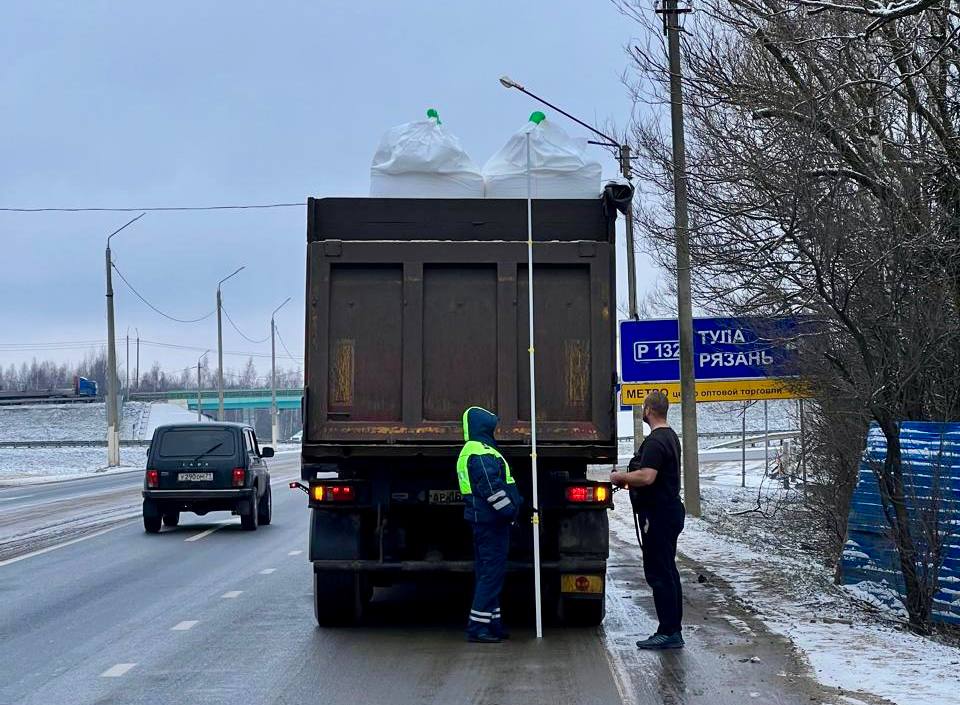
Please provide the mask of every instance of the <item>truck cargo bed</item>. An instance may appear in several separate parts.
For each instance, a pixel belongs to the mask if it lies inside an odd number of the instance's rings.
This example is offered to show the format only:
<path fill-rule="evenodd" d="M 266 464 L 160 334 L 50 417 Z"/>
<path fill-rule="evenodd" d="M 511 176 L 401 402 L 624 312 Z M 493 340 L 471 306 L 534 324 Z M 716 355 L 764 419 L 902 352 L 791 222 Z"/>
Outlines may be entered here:
<path fill-rule="evenodd" d="M 462 441 L 461 414 L 470 405 L 485 406 L 501 416 L 498 436 L 507 452 L 530 443 L 526 202 L 519 199 L 356 199 L 310 199 L 308 203 L 308 246 L 304 458 L 346 454 L 430 453 L 431 447 L 445 455 Z M 615 282 L 614 211 L 601 200 L 542 200 L 533 203 L 534 237 L 535 339 L 537 358 L 538 442 L 563 447 L 565 453 L 601 462 L 615 457 Z"/>

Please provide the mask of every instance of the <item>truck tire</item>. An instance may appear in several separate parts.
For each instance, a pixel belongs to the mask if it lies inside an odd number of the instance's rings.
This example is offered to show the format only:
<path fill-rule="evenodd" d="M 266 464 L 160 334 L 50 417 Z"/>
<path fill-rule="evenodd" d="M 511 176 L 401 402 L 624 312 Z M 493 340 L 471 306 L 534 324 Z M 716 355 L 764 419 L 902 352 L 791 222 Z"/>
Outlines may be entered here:
<path fill-rule="evenodd" d="M 266 491 L 257 504 L 258 522 L 260 525 L 265 526 L 270 524 L 272 520 L 272 493 L 270 485 L 268 485 Z"/>
<path fill-rule="evenodd" d="M 144 529 L 146 533 L 156 534 L 160 532 L 162 521 L 162 517 L 158 508 L 154 502 L 145 499 L 142 506 L 142 510 Z"/>
<path fill-rule="evenodd" d="M 562 624 L 566 626 L 581 627 L 587 627 L 600 626 L 605 616 L 605 594 L 599 599 L 588 599 L 569 597 L 561 597 L 559 603 L 559 616 Z"/>
<path fill-rule="evenodd" d="M 243 530 L 248 531 L 256 531 L 258 527 L 259 512 L 258 511 L 258 503 L 255 499 L 251 498 L 248 503 L 249 505 L 249 512 L 241 515 L 241 525 Z"/>
<path fill-rule="evenodd" d="M 167 512 L 162 515 L 162 521 L 164 526 L 170 527 L 174 527 L 178 526 L 180 519 L 180 511 L 175 511 L 173 512 Z"/>
<path fill-rule="evenodd" d="M 316 621 L 320 627 L 347 626 L 357 623 L 362 615 L 364 605 L 370 598 L 371 590 L 364 590 L 364 581 L 358 573 L 338 571 L 314 571 L 314 608 Z"/>

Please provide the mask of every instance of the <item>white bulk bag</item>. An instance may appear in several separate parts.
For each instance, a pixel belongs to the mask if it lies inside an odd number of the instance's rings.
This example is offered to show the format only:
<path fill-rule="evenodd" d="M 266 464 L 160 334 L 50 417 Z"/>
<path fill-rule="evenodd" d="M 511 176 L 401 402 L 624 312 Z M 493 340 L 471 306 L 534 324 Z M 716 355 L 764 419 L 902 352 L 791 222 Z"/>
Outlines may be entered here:
<path fill-rule="evenodd" d="M 385 133 L 374 156 L 371 168 L 370 196 L 376 197 L 435 198 L 482 198 L 484 193 L 483 178 L 478 168 L 462 148 L 458 139 L 443 127 L 435 110 L 430 109 L 427 119 L 412 122 L 393 127 Z"/>
<path fill-rule="evenodd" d="M 598 198 L 602 192 L 600 163 L 588 156 L 586 139 L 573 139 L 558 125 L 535 112 L 528 123 L 510 137 L 504 146 L 488 160 L 483 169 L 486 198 L 527 198 L 527 165 L 526 142 L 529 133 L 530 149 L 531 194 L 533 198 Z"/>

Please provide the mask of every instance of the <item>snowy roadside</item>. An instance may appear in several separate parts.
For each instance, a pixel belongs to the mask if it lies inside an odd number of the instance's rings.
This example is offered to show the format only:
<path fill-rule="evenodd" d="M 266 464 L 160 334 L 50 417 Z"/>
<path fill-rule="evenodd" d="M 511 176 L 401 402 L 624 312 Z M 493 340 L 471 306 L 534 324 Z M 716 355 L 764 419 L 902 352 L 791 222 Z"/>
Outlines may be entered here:
<path fill-rule="evenodd" d="M 748 489 L 740 489 L 740 463 L 721 463 L 703 467 L 704 520 L 689 519 L 679 542 L 680 552 L 698 565 L 709 580 L 712 576 L 727 584 L 740 602 L 774 633 L 790 639 L 803 653 L 817 679 L 828 687 L 842 689 L 846 702 L 876 703 L 878 697 L 900 705 L 922 702 L 926 705 L 955 704 L 960 686 L 960 650 L 916 635 L 902 628 L 897 615 L 878 611 L 862 600 L 865 592 L 833 585 L 831 572 L 808 553 L 772 548 L 784 543 L 773 536 L 765 537 L 761 519 L 756 515 L 732 517 L 731 511 L 749 508 L 764 472 L 762 463 L 748 463 Z M 635 541 L 627 493 L 618 493 L 615 498 L 621 510 L 611 514 L 611 529 L 624 541 Z M 804 537 L 794 536 L 789 538 L 798 545 Z"/>
<path fill-rule="evenodd" d="M 0 486 L 10 486 L 89 477 L 144 468 L 146 463 L 146 447 L 141 446 L 121 447 L 121 467 L 107 469 L 106 464 L 106 448 L 47 447 L 43 448 L 12 448 L 0 450 Z"/>

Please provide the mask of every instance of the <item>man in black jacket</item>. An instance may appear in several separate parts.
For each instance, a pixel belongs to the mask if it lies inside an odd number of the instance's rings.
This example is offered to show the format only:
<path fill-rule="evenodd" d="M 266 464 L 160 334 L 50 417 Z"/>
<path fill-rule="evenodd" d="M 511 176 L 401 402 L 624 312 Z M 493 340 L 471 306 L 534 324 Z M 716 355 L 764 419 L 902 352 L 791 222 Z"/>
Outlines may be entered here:
<path fill-rule="evenodd" d="M 636 643 L 640 649 L 665 649 L 682 648 L 684 644 L 681 630 L 682 616 L 682 592 L 679 573 L 676 566 L 677 539 L 684 526 L 685 509 L 679 497 L 681 447 L 677 435 L 667 423 L 669 401 L 663 393 L 655 391 L 646 396 L 643 406 L 643 419 L 651 430 L 625 472 L 614 472 L 610 478 L 614 485 L 630 488 L 631 502 L 641 530 L 644 574 L 653 594 L 659 624 L 656 634 Z"/>

